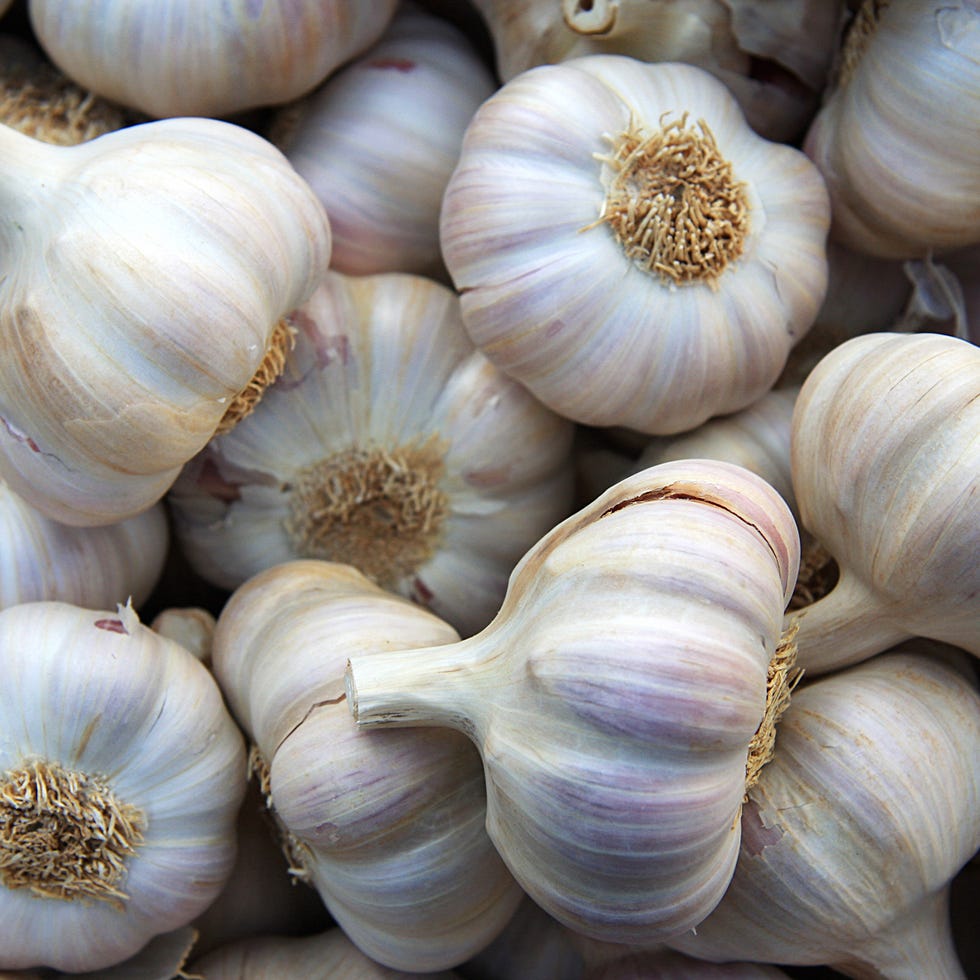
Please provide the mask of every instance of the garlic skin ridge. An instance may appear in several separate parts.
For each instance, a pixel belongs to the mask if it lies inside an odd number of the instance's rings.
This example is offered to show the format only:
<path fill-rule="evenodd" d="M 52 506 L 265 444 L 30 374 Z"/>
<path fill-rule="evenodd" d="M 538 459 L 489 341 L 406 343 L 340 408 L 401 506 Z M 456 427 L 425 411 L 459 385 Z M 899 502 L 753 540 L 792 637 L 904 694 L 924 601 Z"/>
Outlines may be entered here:
<path fill-rule="evenodd" d="M 114 524 L 96 527 L 74 527 L 57 523 L 39 513 L 0 479 L 0 598 L 0 608 L 33 601 L 58 600 L 93 609 L 112 608 L 116 603 L 130 600 L 138 608 L 149 596 L 161 577 L 170 544 L 170 535 L 163 503 L 157 503 L 143 513 Z"/>
<path fill-rule="evenodd" d="M 444 190 L 458 157 L 464 131 L 477 107 L 496 89 L 496 82 L 467 38 L 449 22 L 404 2 L 380 39 L 361 56 L 325 81 L 311 96 L 279 111 L 286 131 L 282 137 L 270 136 L 321 199 L 329 215 L 333 237 L 331 267 L 345 274 L 360 275 L 398 271 L 446 279 L 439 243 L 439 211 Z"/>
<path fill-rule="evenodd" d="M 747 958 L 790 965 L 828 965 L 850 977 L 965 977 L 953 950 L 947 907 L 949 881 L 980 847 L 980 702 L 973 674 L 909 643 L 859 664 L 799 686 L 780 722 L 776 753 L 752 790 L 742 816 L 742 846 L 734 877 L 725 898 L 693 934 L 668 941 L 673 948 L 713 961 Z"/>
<path fill-rule="evenodd" d="M 343 673 L 347 657 L 357 651 L 370 660 L 378 652 L 400 647 L 404 657 L 415 658 L 414 648 L 454 642 L 459 637 L 447 623 L 408 600 L 377 588 L 352 566 L 319 561 L 291 561 L 259 573 L 237 589 L 220 613 L 213 646 L 213 670 L 234 714 L 260 754 L 262 782 L 295 873 L 316 888 L 332 917 L 363 952 L 391 968 L 418 971 L 445 969 L 461 963 L 488 944 L 505 926 L 523 895 L 487 836 L 484 780 L 478 754 L 463 735 L 436 728 L 406 732 L 362 732 L 354 725 L 344 701 Z"/>
<path fill-rule="evenodd" d="M 793 590 L 799 557 L 797 528 L 785 503 L 764 481 L 740 467 L 718 461 L 691 460 L 659 465 L 622 481 L 544 536 L 516 566 L 498 616 L 480 633 L 463 641 L 405 655 L 393 652 L 350 657 L 345 678 L 348 706 L 361 727 L 441 725 L 467 733 L 482 753 L 487 782 L 487 830 L 517 880 L 534 901 L 569 929 L 612 943 L 652 943 L 695 926 L 720 900 L 734 867 L 749 745 L 764 716 L 767 668 L 780 638 L 781 614 Z"/>
<path fill-rule="evenodd" d="M 210 0 L 54 0 L 29 0 L 28 10 L 33 31 L 48 56 L 69 77 L 102 96 L 155 117 L 224 116 L 250 109 L 287 102 L 308 92 L 342 64 L 377 39 L 396 10 L 396 0 L 298 0 L 254 3 L 250 0 L 226 0 L 216 7 Z"/>
<path fill-rule="evenodd" d="M 702 69 L 675 63 L 645 64 L 622 55 L 594 55 L 528 70 L 505 84 L 474 114 L 443 201 L 439 230 L 445 263 L 461 299 L 464 323 L 474 343 L 498 366 L 555 411 L 581 424 L 628 427 L 649 435 L 669 435 L 692 429 L 711 417 L 743 409 L 774 386 L 792 346 L 804 336 L 820 307 L 827 285 L 825 241 L 831 215 L 827 193 L 817 168 L 798 150 L 757 137 L 726 87 Z M 696 179 L 641 164 L 644 153 L 616 162 L 635 140 L 675 140 L 685 162 L 706 156 Z M 690 209 L 702 209 L 710 199 L 718 210 L 689 233 L 675 196 L 690 195 Z M 673 183 L 657 196 L 655 184 L 668 175 Z M 654 209 L 643 219 L 641 205 L 649 202 Z"/>
<path fill-rule="evenodd" d="M 161 498 L 188 459 L 204 445 L 262 364 L 279 320 L 309 296 L 329 263 L 330 230 L 322 205 L 281 154 L 265 140 L 244 128 L 212 119 L 172 119 L 132 126 L 74 146 L 52 146 L 0 126 L 0 249 L 15 258 L 0 286 L 0 477 L 47 517 L 76 526 L 111 523 L 141 512 Z"/>
<path fill-rule="evenodd" d="M 136 953 L 152 936 L 184 926 L 215 899 L 232 867 L 236 851 L 235 818 L 246 788 L 245 746 L 211 675 L 190 653 L 141 624 L 130 606 L 111 611 L 87 610 L 61 602 L 25 603 L 0 611 L 0 668 L 5 679 L 0 694 L 0 859 L 0 969 L 14 970 L 44 965 L 67 972 L 104 969 Z M 31 839 L 16 822 L 11 776 L 35 763 L 86 775 L 104 783 L 121 804 L 135 809 L 142 834 L 124 860 L 122 878 L 115 887 L 127 897 L 100 895 L 89 900 L 34 895 L 26 885 L 28 879 L 50 889 L 46 876 L 18 878 L 14 887 L 9 875 L 28 875 Z M 71 852 L 68 817 L 58 824 L 62 845 L 55 871 L 77 855 Z M 60 801 L 72 795 L 62 782 Z"/>
<path fill-rule="evenodd" d="M 947 335 L 881 332 L 852 338 L 823 357 L 803 384 L 795 406 L 791 433 L 792 475 L 802 525 L 833 556 L 840 570 L 838 583 L 828 595 L 786 617 L 798 622 L 798 661 L 809 677 L 858 662 L 913 636 L 929 637 L 980 656 L 980 566 L 977 562 L 980 497 L 977 493 L 980 453 L 980 347 Z"/>
<path fill-rule="evenodd" d="M 374 581 L 433 610 L 465 635 L 483 627 L 497 611 L 513 566 L 531 544 L 570 512 L 573 488 L 571 456 L 572 424 L 540 404 L 521 386 L 497 370 L 470 342 L 460 320 L 459 300 L 448 287 L 422 277 L 396 273 L 357 277 L 329 271 L 316 291 L 289 319 L 298 331 L 283 374 L 253 413 L 227 434 L 216 437 L 186 466 L 167 497 L 179 546 L 197 573 L 229 590 L 264 569 L 285 561 L 310 558 L 353 564 Z"/>

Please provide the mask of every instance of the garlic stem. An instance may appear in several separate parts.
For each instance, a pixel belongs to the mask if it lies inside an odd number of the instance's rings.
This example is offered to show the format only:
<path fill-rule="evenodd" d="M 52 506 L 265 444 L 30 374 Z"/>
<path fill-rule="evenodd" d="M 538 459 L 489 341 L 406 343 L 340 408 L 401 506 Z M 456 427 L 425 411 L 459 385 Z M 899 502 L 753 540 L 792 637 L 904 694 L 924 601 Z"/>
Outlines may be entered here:
<path fill-rule="evenodd" d="M 45 152 L 47 145 L 26 135 L 7 125 L 0 124 L 0 249 L 6 257 L 6 267 L 10 265 L 9 256 L 18 254 L 22 249 L 17 243 L 23 233 L 23 228 L 17 216 L 26 209 L 33 210 L 37 208 L 36 196 L 39 188 L 43 188 L 46 174 L 49 168 L 45 165 L 50 156 Z"/>
<path fill-rule="evenodd" d="M 784 630 L 795 620 L 800 627 L 796 637 L 798 652 L 797 664 L 809 676 L 857 663 L 913 636 L 896 622 L 872 592 L 853 572 L 841 567 L 839 581 L 828 594 L 810 605 L 787 613 L 784 620 Z"/>

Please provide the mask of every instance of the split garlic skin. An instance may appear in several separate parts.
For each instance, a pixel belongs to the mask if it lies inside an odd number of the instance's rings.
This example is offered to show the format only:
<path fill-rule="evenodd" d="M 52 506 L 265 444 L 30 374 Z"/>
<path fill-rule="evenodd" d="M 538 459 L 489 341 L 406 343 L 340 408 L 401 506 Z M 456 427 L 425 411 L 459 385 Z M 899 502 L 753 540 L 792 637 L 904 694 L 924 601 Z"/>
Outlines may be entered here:
<path fill-rule="evenodd" d="M 791 614 L 800 627 L 797 637 L 800 664 L 810 676 L 856 663 L 912 636 L 924 636 L 980 655 L 980 567 L 977 563 L 980 505 L 977 489 L 980 460 L 980 348 L 964 340 L 940 334 L 904 334 L 885 332 L 851 338 L 821 359 L 802 386 L 795 407 L 791 433 L 792 476 L 802 524 L 827 550 L 839 566 L 839 581 L 827 595 Z"/>
<path fill-rule="evenodd" d="M 782 614 L 793 588 L 799 555 L 796 525 L 785 503 L 765 482 L 741 467 L 717 461 L 689 460 L 650 468 L 622 481 L 544 536 L 515 567 L 499 615 L 477 636 L 417 652 L 351 656 L 346 675 L 348 704 L 360 726 L 443 725 L 467 733 L 482 753 L 487 783 L 487 830 L 515 877 L 534 901 L 571 930 L 612 943 L 652 943 L 694 927 L 722 897 L 734 868 L 750 746 L 763 723 L 767 705 L 767 674 L 778 659 Z"/>
<path fill-rule="evenodd" d="M 594 55 L 523 72 L 485 101 L 472 120 L 443 201 L 440 236 L 446 265 L 461 298 L 464 323 L 475 344 L 499 367 L 559 414 L 592 426 L 625 426 L 650 435 L 668 435 L 694 428 L 711 417 L 743 409 L 773 387 L 794 344 L 807 332 L 822 302 L 827 282 L 825 240 L 830 217 L 827 193 L 817 169 L 799 150 L 757 137 L 726 87 L 702 69 L 674 63 L 646 64 L 624 56 Z"/>
<path fill-rule="evenodd" d="M 128 127 L 75 146 L 52 146 L 0 126 L 0 246 L 9 257 L 0 291 L 0 476 L 42 513 L 65 524 L 108 524 L 143 511 L 162 497 L 185 462 L 204 446 L 263 366 L 280 320 L 310 295 L 330 261 L 330 229 L 322 204 L 276 148 L 242 127 L 209 119 L 173 119 Z"/>
<path fill-rule="evenodd" d="M 130 606 L 114 612 L 82 609 L 62 602 L 23 603 L 0 612 L 0 845 L 0 970 L 43 966 L 70 972 L 104 969 L 133 955 L 152 937 L 187 924 L 215 899 L 231 870 L 236 852 L 235 819 L 247 785 L 244 743 L 212 676 L 190 653 L 141 624 Z M 59 840 L 57 855 L 52 857 L 49 833 Z"/>
<path fill-rule="evenodd" d="M 448 624 L 410 601 L 377 588 L 353 567 L 320 561 L 292 561 L 257 574 L 234 592 L 219 616 L 213 651 L 213 670 L 235 716 L 257 748 L 259 772 L 294 871 L 316 888 L 333 918 L 365 955 L 394 969 L 422 971 L 452 968 L 485 947 L 505 926 L 523 895 L 486 834 L 486 791 L 478 753 L 463 735 L 440 728 L 366 733 L 355 727 L 345 702 L 343 675 L 347 657 L 358 652 L 370 660 L 377 652 L 398 648 L 411 660 L 417 648 L 451 643 L 459 638 Z"/>
<path fill-rule="evenodd" d="M 114 524 L 96 527 L 72 527 L 45 518 L 0 479 L 0 608 L 33 601 L 58 600 L 93 609 L 111 608 L 130 599 L 137 608 L 146 600 L 160 579 L 169 549 L 170 535 L 163 504 L 159 503 L 140 514 Z"/>
<path fill-rule="evenodd" d="M 980 703 L 973 674 L 910 643 L 842 671 L 799 686 L 778 727 L 776 751 L 743 808 L 741 851 L 731 886 L 716 910 L 689 935 L 669 941 L 678 950 L 709 960 L 751 959 L 788 965 L 829 965 L 851 977 L 964 977 L 953 948 L 947 907 L 949 882 L 980 847 Z"/>
<path fill-rule="evenodd" d="M 463 633 L 473 633 L 491 620 L 503 596 L 510 571 L 530 544 L 572 510 L 571 423 L 541 405 L 523 387 L 497 370 L 470 342 L 460 320 L 459 300 L 449 288 L 423 277 L 394 273 L 357 277 L 329 271 L 312 297 L 289 317 L 297 333 L 282 376 L 249 418 L 210 442 L 184 469 L 168 496 L 179 546 L 199 575 L 230 590 L 261 570 L 287 560 L 311 558 L 352 564 L 374 581 L 431 609 Z"/>
<path fill-rule="evenodd" d="M 28 10 L 33 31 L 46 53 L 63 72 L 85 88 L 154 117 L 225 116 L 258 107 L 284 103 L 304 94 L 378 38 L 396 9 L 396 0 L 226 0 L 217 6 L 207 0 L 29 0 Z"/>

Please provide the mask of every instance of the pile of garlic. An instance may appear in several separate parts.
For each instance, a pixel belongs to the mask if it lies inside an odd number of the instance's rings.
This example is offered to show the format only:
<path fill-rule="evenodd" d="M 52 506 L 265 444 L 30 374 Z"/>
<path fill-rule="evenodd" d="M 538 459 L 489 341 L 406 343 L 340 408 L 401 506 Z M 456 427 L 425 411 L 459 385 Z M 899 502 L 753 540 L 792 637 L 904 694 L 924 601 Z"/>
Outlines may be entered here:
<path fill-rule="evenodd" d="M 0 18 L 0 977 L 429 978 L 444 980 L 840 977 L 955 980 L 980 973 L 975 923 L 980 836 L 980 13 L 976 0 L 467 0 L 57 0 L 7 0 Z"/>

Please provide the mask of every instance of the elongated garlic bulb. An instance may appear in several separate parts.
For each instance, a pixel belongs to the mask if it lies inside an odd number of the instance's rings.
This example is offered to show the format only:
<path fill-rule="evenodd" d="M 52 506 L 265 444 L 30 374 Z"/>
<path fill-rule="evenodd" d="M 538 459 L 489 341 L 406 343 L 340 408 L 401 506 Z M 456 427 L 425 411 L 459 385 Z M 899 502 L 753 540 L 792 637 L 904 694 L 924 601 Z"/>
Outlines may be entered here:
<path fill-rule="evenodd" d="M 356 729 L 343 698 L 346 657 L 360 653 L 368 660 L 397 645 L 407 659 L 415 659 L 414 647 L 451 643 L 459 637 L 450 626 L 410 601 L 378 589 L 353 567 L 318 561 L 285 562 L 253 577 L 233 593 L 219 616 L 213 651 L 213 669 L 232 710 L 255 745 L 253 757 L 283 835 L 294 872 L 315 886 L 332 916 L 354 943 L 370 958 L 395 969 L 426 971 L 454 967 L 483 948 L 502 930 L 523 896 L 485 832 L 486 797 L 479 755 L 464 736 L 438 728 L 408 732 L 365 733 Z"/>
<path fill-rule="evenodd" d="M 743 409 L 774 386 L 791 347 L 806 333 L 823 299 L 828 274 L 824 243 L 830 217 L 826 191 L 817 170 L 800 151 L 756 136 L 725 86 L 700 68 L 679 64 L 646 64 L 625 56 L 593 55 L 521 73 L 488 99 L 475 114 L 444 197 L 440 233 L 445 262 L 461 297 L 464 322 L 473 341 L 493 362 L 561 415 L 589 425 L 624 426 L 649 434 L 668 435 L 696 427 L 710 417 Z"/>
<path fill-rule="evenodd" d="M 948 335 L 885 333 L 855 337 L 824 356 L 803 384 L 795 407 L 791 439 L 792 474 L 802 525 L 830 552 L 839 567 L 839 581 L 826 596 L 792 614 L 798 622 L 799 663 L 811 675 L 857 662 L 914 635 L 929 637 L 980 654 L 980 565 L 977 561 L 980 523 L 980 348 Z"/>
<path fill-rule="evenodd" d="M 494 90 L 497 84 L 467 37 L 445 20 L 409 4 L 402 5 L 380 39 L 357 60 L 331 77 L 310 98 L 280 110 L 284 135 L 273 139 L 322 200 L 329 214 L 333 235 L 332 268 L 357 275 L 397 271 L 445 277 L 439 242 L 439 211 L 445 187 L 457 161 L 464 131 L 476 109 Z"/>
<path fill-rule="evenodd" d="M 480 750 L 487 775 L 487 830 L 520 885 L 544 910 L 575 931 L 609 942 L 653 942 L 695 926 L 722 897 L 733 870 L 739 840 L 738 819 L 749 769 L 762 762 L 768 707 L 784 699 L 785 651 L 779 641 L 782 614 L 795 582 L 799 546 L 795 522 L 784 502 L 766 483 L 745 469 L 724 462 L 690 460 L 656 466 L 624 480 L 544 536 L 516 566 L 499 614 L 483 632 L 457 643 L 405 653 L 351 656 L 346 677 L 349 709 L 362 727 L 440 724 L 467 733 Z"/>
<path fill-rule="evenodd" d="M 669 944 L 705 960 L 752 959 L 789 965 L 828 965 L 850 977 L 963 978 L 952 943 L 947 908 L 949 881 L 980 847 L 980 700 L 971 674 L 909 645 L 798 688 L 779 725 L 776 752 L 743 807 L 741 852 L 731 885 L 718 907 L 694 932 Z"/>
<path fill-rule="evenodd" d="M 287 102 L 308 92 L 341 65 L 376 40 L 394 13 L 397 0 L 226 0 L 218 5 L 206 0 L 29 0 L 28 8 L 34 33 L 51 60 L 71 79 L 109 99 L 152 116 L 224 116 L 247 109 Z"/>
<path fill-rule="evenodd" d="M 473 633 L 488 623 L 502 601 L 509 573 L 528 546 L 572 510 L 571 423 L 542 406 L 524 388 L 498 371 L 470 342 L 460 321 L 459 300 L 449 288 L 422 277 L 392 273 L 357 278 L 330 271 L 317 291 L 288 320 L 297 333 L 282 376 L 251 416 L 212 442 L 185 467 L 168 496 L 181 549 L 200 576 L 229 589 L 267 567 L 300 557 L 351 563 L 379 584 L 428 606 L 464 633 Z"/>
<path fill-rule="evenodd" d="M 749 0 L 493 0 L 473 0 L 493 36 L 498 71 L 505 81 L 532 67 L 592 54 L 621 54 L 649 62 L 685 62 L 712 72 L 734 93 L 754 128 L 767 138 L 789 142 L 799 135 L 817 109 L 818 99 L 824 87 L 839 32 L 843 4 L 838 0 L 783 0 L 779 3 L 753 3 Z"/>
<path fill-rule="evenodd" d="M 155 935 L 186 925 L 215 899 L 231 870 L 236 849 L 235 818 L 246 788 L 245 744 L 210 673 L 184 649 L 142 625 L 131 607 L 118 607 L 118 612 L 87 610 L 61 602 L 25 603 L 0 611 L 0 833 L 0 970 L 46 966 L 69 972 L 103 969 L 134 954 Z"/>
<path fill-rule="evenodd" d="M 409 973 L 388 968 L 371 960 L 362 953 L 339 928 L 334 928 L 305 937 L 255 936 L 225 945 L 194 961 L 190 969 L 190 975 L 204 977 L 208 980 L 281 980 L 286 977 L 333 978 L 337 980 L 454 980 L 458 975 L 451 971 Z"/>
<path fill-rule="evenodd" d="M 58 600 L 93 609 L 111 608 L 130 599 L 136 607 L 142 606 L 160 579 L 169 548 L 170 536 L 163 504 L 158 503 L 139 515 L 114 524 L 97 527 L 74 527 L 60 524 L 43 516 L 0 479 L 0 608 L 31 601 Z"/>
<path fill-rule="evenodd" d="M 103 524 L 121 520 L 149 507 L 164 494 L 183 466 L 221 426 L 246 413 L 281 362 L 281 319 L 310 295 L 329 263 L 330 229 L 321 203 L 275 147 L 246 129 L 208 118 L 151 122 L 112 132 L 76 146 L 51 146 L 0 125 L 0 249 L 8 258 L 0 284 L 0 477 L 45 515 L 67 524 Z"/>
<path fill-rule="evenodd" d="M 980 9 L 973 0 L 864 0 L 847 34 L 839 77 L 806 135 L 804 149 L 825 176 L 833 208 L 832 237 L 854 249 L 890 258 L 920 258 L 932 249 L 952 249 L 980 241 L 980 126 Z"/>

